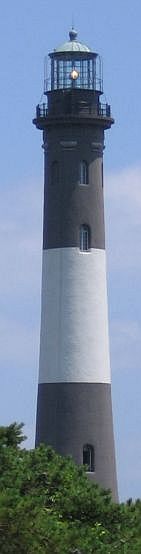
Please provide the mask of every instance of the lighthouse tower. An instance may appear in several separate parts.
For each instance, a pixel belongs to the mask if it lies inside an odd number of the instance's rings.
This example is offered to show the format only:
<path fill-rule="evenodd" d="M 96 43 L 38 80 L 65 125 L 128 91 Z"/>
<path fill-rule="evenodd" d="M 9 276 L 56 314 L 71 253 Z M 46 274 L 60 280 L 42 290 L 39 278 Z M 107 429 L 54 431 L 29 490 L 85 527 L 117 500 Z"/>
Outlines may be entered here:
<path fill-rule="evenodd" d="M 44 204 L 41 326 L 38 399 L 37 404 L 36 445 L 42 442 L 51 445 L 61 455 L 71 455 L 78 464 L 87 464 L 88 476 L 103 486 L 112 490 L 113 498 L 117 501 L 117 490 L 112 411 L 108 329 L 104 216 L 103 191 L 103 165 L 104 131 L 110 128 L 114 121 L 111 116 L 110 105 L 101 103 L 101 97 L 103 90 L 101 61 L 97 53 L 93 52 L 85 45 L 78 41 L 76 32 L 73 28 L 69 34 L 69 40 L 49 54 L 51 69 L 50 83 L 45 79 L 45 93 L 47 100 L 44 104 L 37 106 L 34 123 L 38 129 L 43 130 L 44 166 Z"/>

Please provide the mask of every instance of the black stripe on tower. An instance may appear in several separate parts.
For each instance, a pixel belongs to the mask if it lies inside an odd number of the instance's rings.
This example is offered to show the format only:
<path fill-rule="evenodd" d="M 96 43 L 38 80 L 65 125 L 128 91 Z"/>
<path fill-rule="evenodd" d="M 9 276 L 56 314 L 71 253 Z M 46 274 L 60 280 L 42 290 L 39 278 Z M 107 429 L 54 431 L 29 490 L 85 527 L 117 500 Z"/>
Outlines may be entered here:
<path fill-rule="evenodd" d="M 77 125 L 71 129 L 67 126 L 64 132 L 64 127 L 51 128 L 48 135 L 44 134 L 44 139 L 48 146 L 47 153 L 45 148 L 45 185 L 44 208 L 44 217 L 43 248 L 47 249 L 67 247 L 79 247 L 80 243 L 80 227 L 83 223 L 89 225 L 91 236 L 91 248 L 104 249 L 105 245 L 104 214 L 102 173 L 103 143 L 103 130 L 99 131 L 100 136 L 98 136 L 101 147 L 99 151 L 92 146 L 97 138 L 98 131 L 88 127 L 87 132 L 87 140 L 84 132 Z M 80 165 L 83 160 L 86 161 L 88 169 L 88 180 L 87 184 L 80 184 Z M 76 145 L 69 148 L 62 146 L 68 142 Z"/>
<path fill-rule="evenodd" d="M 112 415 L 111 390 L 110 384 L 98 383 L 45 383 L 38 386 L 38 404 L 36 434 L 36 447 L 41 443 L 46 443 L 52 446 L 56 451 L 62 455 L 71 455 L 77 464 L 83 464 L 83 446 L 88 443 L 94 445 L 94 471 L 89 474 L 90 478 L 95 481 L 100 483 L 104 488 L 111 488 L 113 494 L 113 498 L 116 502 L 118 498 L 117 489 L 114 444 Z"/>

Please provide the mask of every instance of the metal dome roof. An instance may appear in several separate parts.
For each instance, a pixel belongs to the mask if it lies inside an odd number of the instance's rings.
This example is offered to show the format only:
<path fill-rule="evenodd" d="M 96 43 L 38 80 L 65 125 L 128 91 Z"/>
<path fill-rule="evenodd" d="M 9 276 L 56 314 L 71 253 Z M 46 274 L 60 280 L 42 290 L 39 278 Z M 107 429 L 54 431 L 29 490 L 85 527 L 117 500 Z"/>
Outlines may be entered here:
<path fill-rule="evenodd" d="M 86 45 L 82 43 L 77 41 L 77 31 L 73 30 L 75 29 L 73 27 L 69 33 L 70 40 L 62 44 L 58 47 L 54 49 L 54 52 L 58 53 L 65 52 L 91 52 L 91 49 Z"/>

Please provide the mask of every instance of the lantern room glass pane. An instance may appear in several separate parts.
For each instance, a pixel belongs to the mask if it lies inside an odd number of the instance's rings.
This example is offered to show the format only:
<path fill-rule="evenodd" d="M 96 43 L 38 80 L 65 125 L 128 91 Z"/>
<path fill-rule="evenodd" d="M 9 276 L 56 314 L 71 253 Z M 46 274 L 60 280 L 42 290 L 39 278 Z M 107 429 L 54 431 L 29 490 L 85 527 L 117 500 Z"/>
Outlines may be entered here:
<path fill-rule="evenodd" d="M 94 88 L 94 63 L 92 59 L 71 59 L 67 60 L 66 58 L 61 59 L 57 59 L 53 58 L 52 61 L 51 82 L 51 86 L 52 90 L 59 89 L 73 88 L 92 89 Z M 71 75 L 74 69 L 78 74 L 77 78 L 73 79 Z"/>

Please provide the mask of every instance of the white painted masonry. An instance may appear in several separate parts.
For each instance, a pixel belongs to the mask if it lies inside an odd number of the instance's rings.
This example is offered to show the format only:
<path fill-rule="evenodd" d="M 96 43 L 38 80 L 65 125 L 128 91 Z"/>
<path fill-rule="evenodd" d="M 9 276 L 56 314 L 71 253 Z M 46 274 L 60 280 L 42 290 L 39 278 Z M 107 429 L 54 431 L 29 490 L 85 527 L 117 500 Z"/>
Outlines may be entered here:
<path fill-rule="evenodd" d="M 93 249 L 89 252 L 80 252 L 79 248 L 65 248 L 43 250 L 42 293 L 41 330 L 40 351 L 39 376 L 39 383 L 71 382 L 110 383 L 109 341 L 108 336 L 107 299 L 105 250 Z"/>

